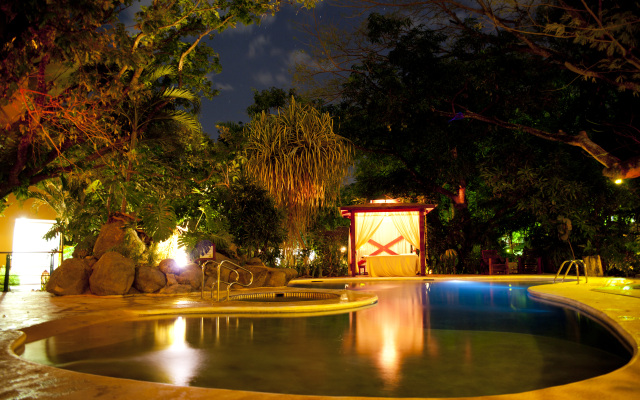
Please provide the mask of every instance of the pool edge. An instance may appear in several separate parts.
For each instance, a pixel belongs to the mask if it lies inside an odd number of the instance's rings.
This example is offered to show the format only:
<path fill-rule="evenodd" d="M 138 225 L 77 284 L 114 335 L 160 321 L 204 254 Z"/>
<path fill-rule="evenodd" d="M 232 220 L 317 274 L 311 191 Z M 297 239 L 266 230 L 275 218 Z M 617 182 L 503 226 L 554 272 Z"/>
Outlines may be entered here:
<path fill-rule="evenodd" d="M 640 378 L 640 364 L 638 360 L 638 346 L 640 335 L 640 299 L 631 299 L 627 297 L 590 291 L 591 285 L 577 285 L 573 282 L 534 286 L 533 292 L 541 297 L 546 297 L 553 302 L 571 306 L 588 313 L 595 311 L 611 321 L 616 330 L 622 330 L 632 343 L 634 354 L 631 360 L 623 367 L 607 374 L 574 383 L 527 392 L 505 395 L 472 397 L 477 400 L 500 399 L 526 400 L 531 399 L 569 399 L 582 398 L 617 399 L 637 395 Z M 259 397 L 267 399 L 334 399 L 338 397 L 288 395 L 273 393 L 261 393 L 189 387 L 182 387 L 77 373 L 39 365 L 35 366 L 13 354 L 6 354 L 17 340 L 21 340 L 20 329 L 0 335 L 4 350 L 0 360 L 0 368 L 13 364 L 11 368 L 24 367 L 24 374 L 45 374 L 47 382 L 54 382 L 43 387 L 42 375 L 32 377 L 38 388 L 46 390 L 38 393 L 37 398 L 58 398 L 62 396 L 71 399 L 83 399 L 98 398 L 104 395 L 125 399 L 135 399 L 153 396 L 164 398 L 183 396 L 193 399 L 209 399 L 212 395 L 221 400 Z M 0 399 L 8 392 L 0 390 Z M 7 346 L 7 336 L 13 338 Z M 442 279 L 460 279 L 460 277 L 450 277 Z M 595 286 L 603 286 L 595 280 Z"/>

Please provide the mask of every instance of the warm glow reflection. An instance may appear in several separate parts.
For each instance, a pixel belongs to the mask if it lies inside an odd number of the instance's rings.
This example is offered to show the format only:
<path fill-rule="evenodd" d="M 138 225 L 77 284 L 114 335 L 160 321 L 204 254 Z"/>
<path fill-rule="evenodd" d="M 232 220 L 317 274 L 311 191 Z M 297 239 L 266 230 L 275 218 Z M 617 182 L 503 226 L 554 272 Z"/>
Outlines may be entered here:
<path fill-rule="evenodd" d="M 377 292 L 380 301 L 373 312 L 361 311 L 368 314 L 356 319 L 356 350 L 359 354 L 370 355 L 375 363 L 385 384 L 387 390 L 395 388 L 400 382 L 402 377 L 400 373 L 403 360 L 409 356 L 422 354 L 424 339 L 422 307 L 420 303 L 420 295 L 398 298 L 383 290 Z"/>
<path fill-rule="evenodd" d="M 157 324 L 155 337 L 157 347 L 167 347 L 153 354 L 154 362 L 166 375 L 170 383 L 177 385 L 188 386 L 193 378 L 197 373 L 201 360 L 201 354 L 196 350 L 191 348 L 186 340 L 187 330 L 186 320 L 182 317 L 178 317 L 172 325 Z"/>

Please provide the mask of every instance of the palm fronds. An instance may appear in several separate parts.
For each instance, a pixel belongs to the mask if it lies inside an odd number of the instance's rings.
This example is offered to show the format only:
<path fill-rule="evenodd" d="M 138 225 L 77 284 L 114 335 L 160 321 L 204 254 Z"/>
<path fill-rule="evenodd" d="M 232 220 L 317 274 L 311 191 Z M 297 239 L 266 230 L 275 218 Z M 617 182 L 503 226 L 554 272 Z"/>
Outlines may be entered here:
<path fill-rule="evenodd" d="M 306 230 L 319 208 L 332 204 L 336 201 L 341 184 L 348 174 L 352 164 L 353 146 L 348 140 L 334 133 L 332 119 L 328 113 L 321 113 L 311 106 L 299 104 L 292 98 L 288 107 L 281 109 L 277 115 L 263 113 L 257 116 L 248 126 L 248 146 L 246 150 L 247 163 L 246 168 L 247 174 L 266 189 L 275 199 L 277 205 L 286 209 L 288 214 L 288 227 L 290 240 L 297 240 L 298 235 Z"/>

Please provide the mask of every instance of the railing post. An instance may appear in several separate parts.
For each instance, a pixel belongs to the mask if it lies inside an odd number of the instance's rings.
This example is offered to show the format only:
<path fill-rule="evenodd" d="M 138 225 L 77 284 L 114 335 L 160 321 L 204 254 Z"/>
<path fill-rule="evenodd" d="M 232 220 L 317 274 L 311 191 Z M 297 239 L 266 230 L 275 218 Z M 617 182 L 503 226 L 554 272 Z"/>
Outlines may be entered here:
<path fill-rule="evenodd" d="M 50 257 L 50 271 L 49 269 L 50 276 L 53 272 L 54 268 L 54 258 L 55 254 L 52 250 Z"/>
<path fill-rule="evenodd" d="M 5 272 L 4 283 L 3 292 L 8 292 L 9 290 L 9 281 L 11 265 L 11 261 L 12 257 L 11 253 L 6 254 L 6 261 Z"/>

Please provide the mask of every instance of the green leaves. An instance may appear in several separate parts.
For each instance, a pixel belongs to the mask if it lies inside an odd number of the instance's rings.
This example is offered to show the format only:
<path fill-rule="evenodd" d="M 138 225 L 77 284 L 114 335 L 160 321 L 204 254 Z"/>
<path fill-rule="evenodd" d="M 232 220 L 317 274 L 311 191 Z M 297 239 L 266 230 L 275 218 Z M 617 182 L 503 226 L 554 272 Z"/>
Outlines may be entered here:
<path fill-rule="evenodd" d="M 319 208 L 325 205 L 333 203 L 337 198 L 339 188 L 348 173 L 353 155 L 353 148 L 350 142 L 333 132 L 333 122 L 328 113 L 321 113 L 311 106 L 301 104 L 292 97 L 288 105 L 276 114 L 267 114 L 263 112 L 255 117 L 247 127 L 247 146 L 245 152 L 247 159 L 246 171 L 251 178 L 265 188 L 275 199 L 277 205 L 287 209 L 290 240 L 299 240 L 299 233 L 304 232 Z"/>
<path fill-rule="evenodd" d="M 163 197 L 151 197 L 146 199 L 139 214 L 141 224 L 146 234 L 151 237 L 154 241 L 159 242 L 169 239 L 173 233 L 176 227 L 176 215 L 169 201 Z"/>

